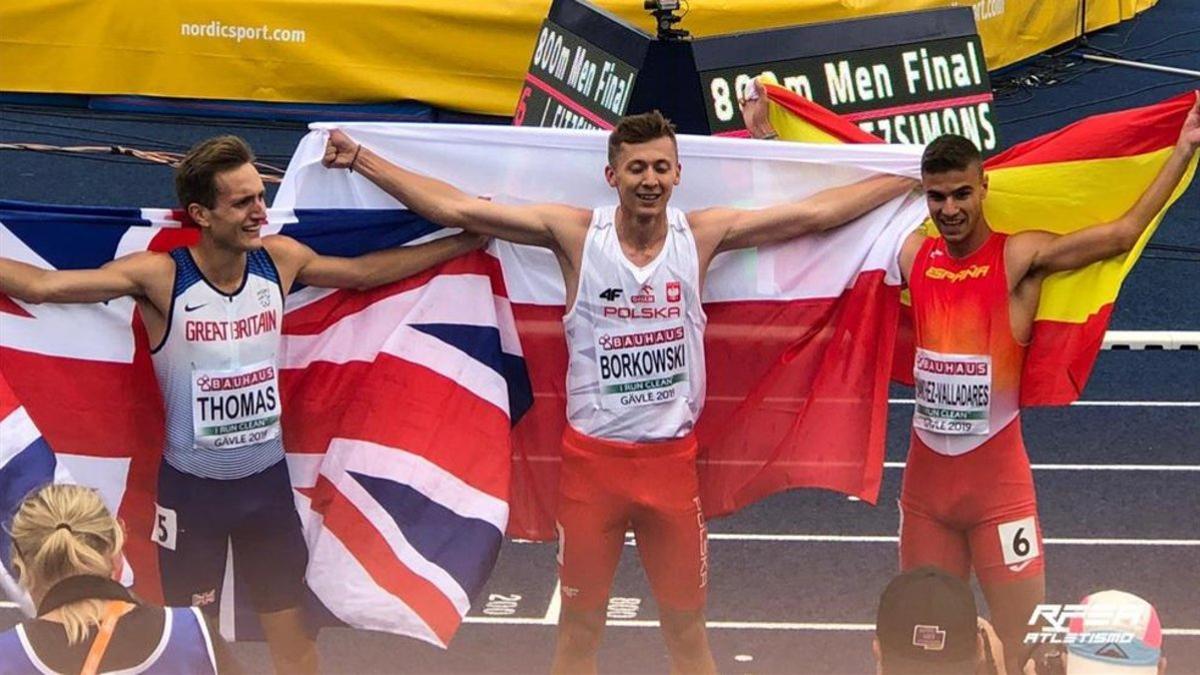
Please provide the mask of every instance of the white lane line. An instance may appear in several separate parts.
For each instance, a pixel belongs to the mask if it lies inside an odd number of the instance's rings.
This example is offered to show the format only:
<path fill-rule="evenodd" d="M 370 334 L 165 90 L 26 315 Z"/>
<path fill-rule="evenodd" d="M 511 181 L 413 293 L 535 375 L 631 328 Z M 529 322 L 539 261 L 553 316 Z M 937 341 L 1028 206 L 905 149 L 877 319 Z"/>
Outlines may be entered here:
<path fill-rule="evenodd" d="M 710 531 L 708 537 L 710 541 L 748 541 L 793 542 L 860 543 L 897 543 L 898 537 L 894 535 L 834 535 L 812 534 L 763 534 L 715 533 Z M 1120 546 L 1170 546 L 1191 547 L 1200 546 L 1200 539 L 1140 539 L 1118 538 L 1051 538 L 1044 539 L 1045 544 L 1058 545 Z"/>
<path fill-rule="evenodd" d="M 875 625 L 868 623 L 785 622 L 733 621 L 707 621 L 706 626 L 711 629 L 748 630 L 840 632 L 849 631 L 867 632 L 875 630 Z M 463 622 L 472 624 L 513 625 L 550 625 L 543 618 L 529 617 L 466 617 Z M 656 620 L 622 620 L 608 619 L 606 625 L 612 627 L 657 628 L 660 623 Z M 1163 628 L 1162 633 L 1169 636 L 1192 637 L 1200 637 L 1200 628 Z"/>
<path fill-rule="evenodd" d="M 834 631 L 874 631 L 874 624 L 854 623 L 784 622 L 710 621 L 706 625 L 710 628 L 719 629 L 748 630 Z M 557 625 L 557 617 L 548 612 L 545 617 L 482 617 L 472 616 L 464 617 L 464 623 L 473 624 L 516 625 Z M 659 622 L 655 620 L 608 620 L 606 625 L 618 627 L 659 627 Z M 1187 637 L 1200 637 L 1200 628 L 1164 628 L 1163 635 Z M 16 603 L 0 600 L 0 609 L 17 609 Z"/>
<path fill-rule="evenodd" d="M 1139 471 L 1162 472 L 1200 472 L 1200 465 L 1166 464 L 1031 464 L 1032 469 L 1040 471 Z M 888 469 L 901 469 L 905 467 L 906 462 L 884 462 L 884 467 Z"/>
<path fill-rule="evenodd" d="M 549 622 L 545 617 L 507 617 L 467 616 L 463 618 L 463 623 L 471 624 L 516 625 L 555 625 L 556 622 Z"/>
<path fill-rule="evenodd" d="M 727 533 L 710 531 L 707 538 L 712 541 L 775 542 L 844 543 L 898 543 L 898 535 L 848 535 L 814 534 Z M 1092 546 L 1145 546 L 1168 547 L 1200 547 L 1200 539 L 1173 539 L 1109 538 L 1085 538 L 1051 537 L 1044 539 L 1044 543 L 1051 545 Z M 626 546 L 634 546 L 635 542 L 631 533 L 627 533 Z M 532 544 L 547 543 L 525 540 L 512 540 L 512 543 Z"/>
<path fill-rule="evenodd" d="M 1176 401 L 1154 400 L 1080 400 L 1071 403 L 1070 406 L 1087 407 L 1176 407 L 1187 408 L 1200 407 L 1200 401 Z M 889 404 L 896 405 L 915 405 L 915 399 L 903 398 L 889 399 Z"/>
<path fill-rule="evenodd" d="M 555 587 L 549 602 L 547 611 L 542 620 L 550 625 L 554 625 L 558 623 L 559 618 L 561 611 L 561 580 L 556 580 Z"/>

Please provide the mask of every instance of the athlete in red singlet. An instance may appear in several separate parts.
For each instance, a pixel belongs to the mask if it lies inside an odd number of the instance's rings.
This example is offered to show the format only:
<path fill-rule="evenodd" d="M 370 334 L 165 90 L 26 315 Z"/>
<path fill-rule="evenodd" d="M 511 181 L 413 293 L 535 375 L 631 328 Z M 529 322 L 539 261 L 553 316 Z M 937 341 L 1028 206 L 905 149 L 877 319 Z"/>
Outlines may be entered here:
<path fill-rule="evenodd" d="M 932 564 L 967 578 L 974 567 L 1005 649 L 1008 672 L 1019 672 L 1028 655 L 1023 640 L 1032 611 L 1045 598 L 1043 552 L 1031 471 L 1021 435 L 1018 404 L 1022 366 L 1039 300 L 1042 280 L 1051 273 L 1078 268 L 1130 251 L 1179 182 L 1200 143 L 1200 99 L 1190 112 L 1173 153 L 1138 201 L 1122 218 L 1065 235 L 1032 230 L 1008 236 L 991 231 L 981 209 L 988 187 L 979 152 L 967 138 L 946 135 L 929 144 L 922 159 L 922 182 L 932 219 L 941 236 L 931 240 L 918 233 L 911 234 L 900 254 L 900 267 L 911 292 L 916 331 L 916 409 L 901 498 L 900 556 L 902 571 Z"/>

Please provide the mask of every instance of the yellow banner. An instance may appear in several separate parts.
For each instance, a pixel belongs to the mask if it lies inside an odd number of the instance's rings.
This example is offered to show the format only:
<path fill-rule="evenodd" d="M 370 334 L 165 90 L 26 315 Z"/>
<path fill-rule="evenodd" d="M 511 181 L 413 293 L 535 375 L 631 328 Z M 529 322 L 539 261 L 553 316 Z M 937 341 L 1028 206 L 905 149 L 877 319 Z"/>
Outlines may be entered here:
<path fill-rule="evenodd" d="M 501 115 L 512 114 L 538 29 L 549 10 L 549 0 L 506 0 L 490 2 L 432 2 L 428 0 L 275 0 L 254 2 L 247 0 L 5 0 L 0 3 L 0 91 L 87 94 L 124 94 L 211 99 L 336 103 L 418 100 L 449 109 Z M 693 0 L 682 26 L 698 37 L 774 27 L 963 4 L 958 0 Z M 990 68 L 997 68 L 1075 38 L 1080 21 L 1078 3 L 1040 0 L 974 0 L 973 5 Z M 1094 0 L 1087 2 L 1089 31 L 1124 20 L 1154 5 L 1157 0 Z M 600 0 L 596 3 L 651 33 L 654 29 L 639 0 Z"/>

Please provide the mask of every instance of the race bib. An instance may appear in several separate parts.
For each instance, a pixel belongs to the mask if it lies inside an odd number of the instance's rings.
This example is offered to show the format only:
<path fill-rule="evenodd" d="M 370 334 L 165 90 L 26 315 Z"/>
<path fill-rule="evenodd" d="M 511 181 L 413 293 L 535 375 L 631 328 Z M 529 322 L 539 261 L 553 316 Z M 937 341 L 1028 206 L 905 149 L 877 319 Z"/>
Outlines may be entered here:
<path fill-rule="evenodd" d="M 151 539 L 160 546 L 169 550 L 176 550 L 176 546 L 178 530 L 177 523 L 177 514 L 175 510 L 164 507 L 155 503 L 155 518 L 151 533 Z"/>
<path fill-rule="evenodd" d="M 1019 571 L 1026 566 L 1027 561 L 1037 558 L 1040 554 L 1036 518 L 1031 516 L 1020 520 L 1003 523 L 997 526 L 997 531 L 1003 556 L 1004 564 L 1014 571 Z"/>
<path fill-rule="evenodd" d="M 685 330 L 681 322 L 625 333 L 603 333 L 596 336 L 596 354 L 600 385 L 601 405 L 605 410 L 621 410 L 669 402 L 687 393 L 689 384 Z"/>
<path fill-rule="evenodd" d="M 919 429 L 945 434 L 966 435 L 981 435 L 989 433 L 989 420 L 991 397 L 991 356 L 944 354 L 918 348 L 914 364 L 915 402 L 914 426 Z"/>
<path fill-rule="evenodd" d="M 263 442 L 277 437 L 280 432 L 280 407 L 277 379 L 277 367 L 272 362 L 264 362 L 232 370 L 194 370 L 192 376 L 194 443 L 196 449 L 217 450 L 240 447 Z"/>

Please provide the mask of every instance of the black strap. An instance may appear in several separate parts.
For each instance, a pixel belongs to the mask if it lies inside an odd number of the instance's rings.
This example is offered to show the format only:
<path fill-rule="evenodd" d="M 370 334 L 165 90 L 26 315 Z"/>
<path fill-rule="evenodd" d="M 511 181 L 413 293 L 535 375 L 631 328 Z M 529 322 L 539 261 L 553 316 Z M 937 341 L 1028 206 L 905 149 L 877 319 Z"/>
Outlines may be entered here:
<path fill-rule="evenodd" d="M 139 604 L 137 599 L 120 583 L 104 577 L 89 575 L 79 575 L 66 578 L 51 587 L 38 606 L 38 616 L 42 616 L 59 608 L 78 601 L 92 599 L 120 601 Z"/>

